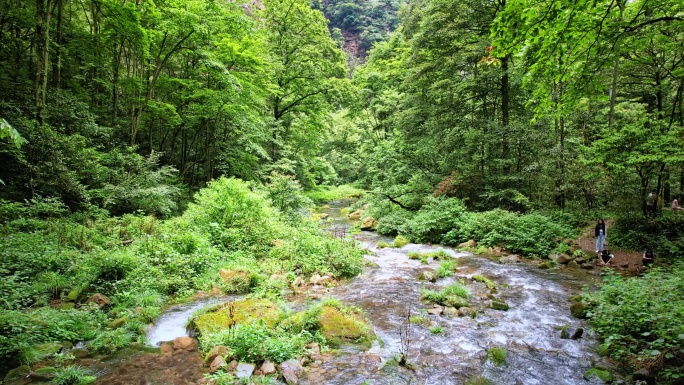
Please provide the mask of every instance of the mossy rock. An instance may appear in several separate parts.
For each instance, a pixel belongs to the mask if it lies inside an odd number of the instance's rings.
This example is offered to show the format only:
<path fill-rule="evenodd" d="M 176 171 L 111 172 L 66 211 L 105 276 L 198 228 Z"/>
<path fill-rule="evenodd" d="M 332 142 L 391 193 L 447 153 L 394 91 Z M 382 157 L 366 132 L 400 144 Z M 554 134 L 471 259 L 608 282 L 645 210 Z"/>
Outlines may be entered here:
<path fill-rule="evenodd" d="M 11 385 L 26 384 L 31 381 L 26 377 L 31 373 L 31 369 L 28 365 L 23 365 L 9 371 L 4 378 L 3 384 L 13 384 Z"/>
<path fill-rule="evenodd" d="M 243 293 L 248 291 L 250 287 L 250 275 L 248 271 L 242 270 L 238 270 L 220 269 L 219 274 L 223 280 L 226 286 L 225 291 L 232 293 Z"/>
<path fill-rule="evenodd" d="M 273 302 L 263 299 L 245 299 L 226 304 L 222 307 L 215 311 L 199 315 L 194 318 L 191 323 L 194 328 L 201 334 L 209 333 L 238 324 L 244 324 L 261 321 L 266 325 L 270 327 L 274 327 L 281 314 L 280 310 Z"/>
<path fill-rule="evenodd" d="M 544 262 L 539 264 L 538 267 L 538 268 L 543 269 L 550 269 L 554 267 L 554 263 L 551 261 L 546 261 Z"/>
<path fill-rule="evenodd" d="M 80 288 L 75 288 L 68 293 L 67 297 L 67 301 L 75 302 L 76 301 L 80 298 L 82 293 L 82 289 Z"/>
<path fill-rule="evenodd" d="M 586 319 L 587 317 L 587 306 L 585 303 L 581 302 L 576 302 L 571 305 L 570 308 L 571 315 L 574 317 L 582 319 Z"/>
<path fill-rule="evenodd" d="M 372 340 L 373 334 L 372 328 L 365 320 L 362 314 L 351 310 L 344 312 L 337 308 L 332 306 L 323 306 L 318 317 L 321 332 L 330 344 L 334 346 L 339 346 L 343 343 L 350 342 L 362 343 L 369 346 Z"/>
<path fill-rule="evenodd" d="M 613 377 L 612 373 L 607 370 L 598 368 L 590 368 L 585 372 L 583 376 L 585 380 L 589 381 L 595 378 L 597 378 L 605 383 L 613 381 Z"/>
<path fill-rule="evenodd" d="M 113 329 L 116 329 L 123 326 L 128 320 L 128 317 L 121 317 L 110 322 L 109 327 Z"/>
<path fill-rule="evenodd" d="M 582 299 L 582 295 L 573 295 L 568 298 L 568 301 L 572 303 L 581 302 L 583 298 Z"/>
<path fill-rule="evenodd" d="M 473 275 L 472 279 L 478 282 L 484 283 L 488 289 L 493 290 L 497 289 L 496 288 L 496 283 L 493 281 L 481 275 Z"/>
<path fill-rule="evenodd" d="M 469 307 L 469 303 L 464 299 L 458 296 L 452 295 L 446 297 L 442 304 L 446 306 L 448 306 L 453 307 L 457 309 L 465 307 Z"/>
<path fill-rule="evenodd" d="M 41 380 L 48 381 L 53 378 L 56 372 L 56 368 L 52 367 L 43 367 L 34 370 L 31 376 L 31 378 Z"/>
<path fill-rule="evenodd" d="M 506 349 L 502 347 L 493 347 L 488 349 L 486 357 L 487 361 L 491 362 L 494 366 L 502 366 L 506 363 L 507 353 Z"/>
<path fill-rule="evenodd" d="M 505 302 L 504 301 L 499 299 L 496 299 L 492 301 L 490 307 L 495 310 L 507 311 L 509 309 L 509 305 Z"/>

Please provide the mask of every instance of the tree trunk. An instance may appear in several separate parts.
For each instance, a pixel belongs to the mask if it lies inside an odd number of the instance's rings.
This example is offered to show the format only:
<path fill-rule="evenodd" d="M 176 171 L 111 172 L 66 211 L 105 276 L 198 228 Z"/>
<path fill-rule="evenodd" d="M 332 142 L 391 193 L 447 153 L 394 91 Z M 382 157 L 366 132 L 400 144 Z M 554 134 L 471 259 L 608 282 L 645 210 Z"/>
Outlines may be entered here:
<path fill-rule="evenodd" d="M 503 165 L 503 170 L 504 174 L 508 174 L 510 171 L 510 166 L 508 161 L 510 156 L 509 131 L 509 116 L 510 112 L 509 107 L 509 87 L 508 64 L 508 55 L 501 60 L 502 71 L 501 88 L 501 100 L 503 135 L 502 151 Z"/>
<path fill-rule="evenodd" d="M 46 95 L 47 81 L 47 73 L 49 62 L 49 29 L 53 0 L 36 0 L 36 51 L 37 57 L 35 83 L 35 110 L 36 118 L 41 125 L 44 119 L 44 111 Z"/>
<path fill-rule="evenodd" d="M 615 122 L 615 109 L 617 90 L 617 86 L 619 70 L 619 62 L 620 56 L 616 51 L 615 56 L 610 93 L 609 123 L 609 127 L 613 126 Z M 618 0 L 617 4 L 619 8 L 619 20 L 622 21 L 625 4 L 619 0 Z M 615 46 L 618 47 L 620 43 L 616 43 Z"/>
<path fill-rule="evenodd" d="M 61 80 L 62 58 L 63 29 L 63 14 L 64 0 L 57 0 L 57 30 L 55 54 L 55 59 L 53 63 L 52 86 L 55 88 L 61 88 Z"/>

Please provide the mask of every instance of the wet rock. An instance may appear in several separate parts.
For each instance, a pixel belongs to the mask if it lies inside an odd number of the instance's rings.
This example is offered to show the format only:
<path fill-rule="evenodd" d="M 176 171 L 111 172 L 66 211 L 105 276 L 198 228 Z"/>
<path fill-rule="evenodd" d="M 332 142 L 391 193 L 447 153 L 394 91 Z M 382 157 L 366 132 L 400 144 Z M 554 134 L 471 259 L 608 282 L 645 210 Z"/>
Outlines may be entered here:
<path fill-rule="evenodd" d="M 493 281 L 481 275 L 475 275 L 471 278 L 475 281 L 480 282 L 485 284 L 488 289 L 492 290 L 496 289 L 496 283 Z"/>
<path fill-rule="evenodd" d="M 550 269 L 554 267 L 554 263 L 551 261 L 547 261 L 540 263 L 538 266 L 538 268 L 543 269 Z"/>
<path fill-rule="evenodd" d="M 565 327 L 561 329 L 560 339 L 570 339 L 570 333 L 568 328 Z"/>
<path fill-rule="evenodd" d="M 458 245 L 457 248 L 460 249 L 471 248 L 475 248 L 477 247 L 477 243 L 476 241 L 471 239 Z"/>
<path fill-rule="evenodd" d="M 581 302 L 575 302 L 577 303 L 573 303 L 570 307 L 570 311 L 572 316 L 578 318 L 583 319 L 587 318 L 587 306 L 585 303 Z"/>
<path fill-rule="evenodd" d="M 462 307 L 458 309 L 459 316 L 462 317 L 472 317 L 475 315 L 475 311 L 471 308 L 467 307 Z"/>
<path fill-rule="evenodd" d="M 361 230 L 374 230 L 377 226 L 378 223 L 377 220 L 371 217 L 368 217 L 363 219 L 360 227 Z"/>
<path fill-rule="evenodd" d="M 568 298 L 568 301 L 572 303 L 581 302 L 582 300 L 582 295 L 573 295 Z"/>
<path fill-rule="evenodd" d="M 265 375 L 270 375 L 275 373 L 276 369 L 275 365 L 271 362 L 267 360 L 262 364 L 262 365 L 260 369 L 262 374 Z"/>
<path fill-rule="evenodd" d="M 176 350 L 194 351 L 197 347 L 197 343 L 195 339 L 190 337 L 179 337 L 172 341 L 173 347 Z"/>
<path fill-rule="evenodd" d="M 520 258 L 516 255 L 512 254 L 514 255 L 510 255 L 502 257 L 499 260 L 500 263 L 505 264 L 515 264 L 520 262 Z"/>
<path fill-rule="evenodd" d="M 464 307 L 468 307 L 469 303 L 464 299 L 460 297 L 451 295 L 453 296 L 449 296 L 445 299 L 444 304 L 445 305 L 453 307 L 457 309 Z"/>
<path fill-rule="evenodd" d="M 459 316 L 459 309 L 458 309 L 454 307 L 445 307 L 444 310 L 443 314 L 453 317 Z"/>
<path fill-rule="evenodd" d="M 565 264 L 569 263 L 572 259 L 571 257 L 566 254 L 560 254 L 556 260 L 557 263 L 561 264 Z"/>
<path fill-rule="evenodd" d="M 582 337 L 584 330 L 583 328 L 577 328 L 574 332 L 570 338 L 574 340 L 576 340 Z"/>
<path fill-rule="evenodd" d="M 505 302 L 503 300 L 497 299 L 498 300 L 493 300 L 490 305 L 491 308 L 495 310 L 499 310 L 506 311 L 509 309 L 509 305 Z"/>
<path fill-rule="evenodd" d="M 431 282 L 435 282 L 437 279 L 437 278 L 436 274 L 432 271 L 423 271 L 418 279 Z"/>
<path fill-rule="evenodd" d="M 255 365 L 254 364 L 246 363 L 239 363 L 239 364 L 236 369 L 236 377 L 241 379 L 242 378 L 247 378 L 251 377 L 255 369 Z"/>
<path fill-rule="evenodd" d="M 196 316 L 191 322 L 193 327 L 201 334 L 212 332 L 238 324 L 249 322 L 258 322 L 262 321 L 267 327 L 273 327 L 279 318 L 281 313 L 279 309 L 273 302 L 263 299 L 252 299 L 254 298 L 235 301 L 227 304 L 213 312 L 206 313 Z"/>
<path fill-rule="evenodd" d="M 437 316 L 441 315 L 444 311 L 444 308 L 440 306 L 437 306 L 427 310 L 427 313 L 433 315 L 437 315 Z"/>
<path fill-rule="evenodd" d="M 221 356 L 225 358 L 230 358 L 231 355 L 227 347 L 218 345 L 220 346 L 216 346 L 206 355 L 205 360 L 207 362 L 212 362 L 214 361 L 216 357 Z"/>
<path fill-rule="evenodd" d="M 362 214 L 363 214 L 363 210 L 358 210 L 352 213 L 348 214 L 348 218 L 351 219 L 360 219 Z"/>
<path fill-rule="evenodd" d="M 280 364 L 278 368 L 285 381 L 289 385 L 295 385 L 299 384 L 299 377 L 304 373 L 304 369 L 301 364 L 298 360 L 290 359 Z"/>
<path fill-rule="evenodd" d="M 574 260 L 572 261 L 570 261 L 567 265 L 567 267 L 572 268 L 579 268 L 580 266 L 578 262 Z"/>
<path fill-rule="evenodd" d="M 307 347 L 309 350 L 311 356 L 315 356 L 320 355 L 321 351 L 320 350 L 320 345 L 317 343 L 311 343 L 307 345 Z"/>
<path fill-rule="evenodd" d="M 212 361 L 209 369 L 210 373 L 214 373 L 219 370 L 227 366 L 227 364 L 225 360 L 221 355 L 217 355 Z"/>
<path fill-rule="evenodd" d="M 317 285 L 322 277 L 318 274 L 317 273 L 313 275 L 312 276 L 309 280 L 309 283 L 313 285 Z"/>
<path fill-rule="evenodd" d="M 329 276 L 321 276 L 318 274 L 314 274 L 310 279 L 309 281 L 311 285 L 321 285 L 330 284 L 334 282 L 333 278 Z"/>
<path fill-rule="evenodd" d="M 93 295 L 85 302 L 86 304 L 93 303 L 100 307 L 104 307 L 110 305 L 111 305 L 112 302 L 110 298 L 100 293 L 97 293 Z"/>
<path fill-rule="evenodd" d="M 594 269 L 594 265 L 591 263 L 584 263 L 580 265 L 581 268 L 586 270 L 590 270 Z"/>
<path fill-rule="evenodd" d="M 238 293 L 245 292 L 249 290 L 250 284 L 249 272 L 242 270 L 231 270 L 223 268 L 219 270 L 219 274 L 224 281 L 228 287 L 228 291 L 234 293 Z"/>

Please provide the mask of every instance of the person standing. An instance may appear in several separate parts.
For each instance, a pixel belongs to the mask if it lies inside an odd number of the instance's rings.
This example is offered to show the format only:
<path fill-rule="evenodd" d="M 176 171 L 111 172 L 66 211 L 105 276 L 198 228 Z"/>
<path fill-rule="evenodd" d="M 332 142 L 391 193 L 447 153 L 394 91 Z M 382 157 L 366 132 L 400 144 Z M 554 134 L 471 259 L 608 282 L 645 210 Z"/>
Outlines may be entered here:
<path fill-rule="evenodd" d="M 596 251 L 597 253 L 605 249 L 606 237 L 607 236 L 605 222 L 601 217 L 595 227 L 596 245 Z"/>

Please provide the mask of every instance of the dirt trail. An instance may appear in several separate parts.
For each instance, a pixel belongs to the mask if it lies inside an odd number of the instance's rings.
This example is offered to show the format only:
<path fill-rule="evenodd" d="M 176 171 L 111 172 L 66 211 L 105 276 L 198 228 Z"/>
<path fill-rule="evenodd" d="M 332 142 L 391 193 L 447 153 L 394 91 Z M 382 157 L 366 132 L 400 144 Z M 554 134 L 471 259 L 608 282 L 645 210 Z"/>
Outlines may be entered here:
<path fill-rule="evenodd" d="M 608 235 L 606 242 L 606 249 L 610 251 L 615 256 L 614 260 L 611 264 L 613 268 L 619 271 L 623 271 L 633 273 L 637 273 L 641 267 L 642 251 L 634 251 L 622 250 L 611 246 L 611 238 L 610 238 L 613 221 L 611 220 L 606 220 L 606 231 Z M 596 255 L 595 248 L 595 243 L 596 239 L 594 235 L 594 226 L 592 225 L 581 234 L 577 240 L 577 242 L 584 252 L 589 254 Z"/>

